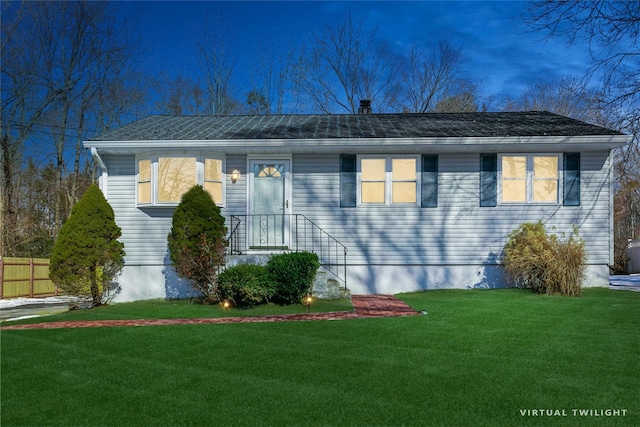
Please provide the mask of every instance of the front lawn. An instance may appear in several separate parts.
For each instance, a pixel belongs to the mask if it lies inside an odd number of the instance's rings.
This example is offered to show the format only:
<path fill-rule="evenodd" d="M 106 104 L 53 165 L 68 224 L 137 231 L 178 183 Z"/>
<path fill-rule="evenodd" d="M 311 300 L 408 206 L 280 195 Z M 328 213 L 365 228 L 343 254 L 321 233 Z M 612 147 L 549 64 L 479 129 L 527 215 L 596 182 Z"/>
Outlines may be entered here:
<path fill-rule="evenodd" d="M 423 316 L 332 321 L 9 331 L 1 331 L 1 425 L 130 426 L 226 425 L 327 426 L 359 425 L 474 426 L 640 426 L 640 292 L 587 289 L 581 298 L 539 296 L 523 290 L 464 291 L 434 291 L 398 295 L 415 308 L 429 313 Z M 553 410 L 552 415 L 534 415 L 532 411 Z"/>

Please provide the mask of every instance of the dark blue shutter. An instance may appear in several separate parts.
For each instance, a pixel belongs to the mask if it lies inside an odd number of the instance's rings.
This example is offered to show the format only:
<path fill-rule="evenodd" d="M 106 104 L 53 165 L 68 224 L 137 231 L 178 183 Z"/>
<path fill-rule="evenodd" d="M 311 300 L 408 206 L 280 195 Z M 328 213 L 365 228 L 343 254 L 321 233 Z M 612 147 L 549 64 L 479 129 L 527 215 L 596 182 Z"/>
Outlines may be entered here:
<path fill-rule="evenodd" d="M 480 154 L 480 207 L 493 207 L 497 205 L 497 154 Z"/>
<path fill-rule="evenodd" d="M 422 155 L 422 166 L 421 173 L 422 177 L 421 188 L 421 207 L 437 207 L 438 199 L 438 155 Z"/>
<path fill-rule="evenodd" d="M 564 206 L 580 206 L 580 153 L 564 153 L 564 171 L 563 176 L 564 180 L 563 191 L 564 196 L 563 201 Z"/>
<path fill-rule="evenodd" d="M 356 167 L 356 155 L 344 154 L 340 156 L 340 207 L 356 207 L 357 196 Z"/>

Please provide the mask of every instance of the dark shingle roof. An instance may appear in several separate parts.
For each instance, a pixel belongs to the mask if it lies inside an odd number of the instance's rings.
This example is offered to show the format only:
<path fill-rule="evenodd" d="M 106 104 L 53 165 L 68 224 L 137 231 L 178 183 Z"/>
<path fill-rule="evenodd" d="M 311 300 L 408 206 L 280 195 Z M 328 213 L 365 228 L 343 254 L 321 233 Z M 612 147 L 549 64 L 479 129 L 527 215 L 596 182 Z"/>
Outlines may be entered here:
<path fill-rule="evenodd" d="M 415 138 L 539 136 L 621 135 L 615 131 L 547 112 L 514 112 L 492 113 L 472 113 L 381 114 L 318 115 L 196 116 L 153 115 L 94 137 L 90 141 L 197 140 L 323 139 L 358 138 Z"/>

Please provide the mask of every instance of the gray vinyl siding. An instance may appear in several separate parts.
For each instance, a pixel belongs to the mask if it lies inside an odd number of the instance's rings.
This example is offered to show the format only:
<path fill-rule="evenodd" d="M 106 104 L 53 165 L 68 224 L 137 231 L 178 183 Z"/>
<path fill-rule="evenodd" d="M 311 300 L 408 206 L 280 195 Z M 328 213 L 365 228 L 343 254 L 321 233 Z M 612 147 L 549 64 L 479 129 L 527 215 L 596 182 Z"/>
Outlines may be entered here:
<path fill-rule="evenodd" d="M 226 200 L 225 207 L 223 210 L 223 214 L 228 215 L 234 214 L 241 215 L 246 213 L 247 193 L 246 194 L 247 182 L 247 155 L 226 155 L 226 172 L 229 177 L 234 169 L 236 169 L 241 172 L 240 178 L 236 183 L 232 183 L 227 179 L 226 186 Z"/>
<path fill-rule="evenodd" d="M 487 265 L 498 263 L 508 233 L 522 223 L 543 220 L 549 228 L 555 226 L 557 232 L 570 234 L 573 224 L 578 225 L 582 237 L 586 240 L 590 264 L 609 264 L 610 189 L 608 152 L 583 152 L 581 156 L 581 205 L 572 207 L 535 205 L 479 207 L 479 153 L 439 155 L 438 208 L 422 208 L 418 205 L 340 207 L 340 185 L 339 154 L 294 154 L 292 163 L 293 187 L 292 212 L 304 215 L 348 247 L 348 264 L 375 265 Z M 115 212 L 116 221 L 122 229 L 121 241 L 125 244 L 127 265 L 158 265 L 169 264 L 166 238 L 171 226 L 172 208 L 137 208 L 135 198 L 135 155 L 103 155 L 109 172 L 108 199 Z M 247 162 L 245 155 L 226 155 L 226 174 L 238 168 L 242 176 L 234 185 L 227 179 L 224 215 L 246 214 Z"/>
<path fill-rule="evenodd" d="M 350 208 L 339 208 L 339 155 L 295 155 L 293 162 L 293 189 L 294 213 L 304 214 L 349 248 L 349 264 L 408 265 L 445 265 L 494 264 L 498 262 L 508 233 L 522 223 L 542 220 L 550 231 L 553 226 L 558 233 L 570 234 L 573 223 L 579 226 L 580 234 L 587 242 L 590 264 L 605 264 L 609 262 L 609 167 L 607 152 L 587 152 L 581 156 L 581 206 L 571 207 L 542 205 L 479 207 L 479 154 L 440 154 L 439 162 L 438 208 L 425 209 L 417 205 L 383 206 L 361 206 Z"/>
<path fill-rule="evenodd" d="M 146 207 L 140 208 L 136 206 L 136 196 L 135 155 L 104 155 L 103 159 L 108 167 L 109 180 L 108 189 L 108 200 L 114 210 L 116 222 L 122 228 L 122 236 L 119 240 L 124 243 L 126 255 L 125 259 L 126 265 L 165 265 L 170 264 L 167 249 L 167 236 L 171 228 L 172 216 L 175 208 L 157 207 Z M 242 171 L 241 177 L 235 185 L 226 181 L 226 198 L 223 213 L 244 214 L 246 202 L 246 155 L 227 155 L 226 160 L 226 171 L 229 176 L 234 169 Z"/>
<path fill-rule="evenodd" d="M 125 246 L 126 255 L 125 260 L 126 265 L 162 265 L 167 255 L 167 233 L 171 226 L 171 216 L 174 209 L 166 208 L 136 208 L 136 202 L 135 155 L 105 155 L 103 159 L 108 167 L 109 180 L 108 193 L 108 200 L 114 210 L 116 222 L 122 229 L 122 236 L 120 240 Z"/>

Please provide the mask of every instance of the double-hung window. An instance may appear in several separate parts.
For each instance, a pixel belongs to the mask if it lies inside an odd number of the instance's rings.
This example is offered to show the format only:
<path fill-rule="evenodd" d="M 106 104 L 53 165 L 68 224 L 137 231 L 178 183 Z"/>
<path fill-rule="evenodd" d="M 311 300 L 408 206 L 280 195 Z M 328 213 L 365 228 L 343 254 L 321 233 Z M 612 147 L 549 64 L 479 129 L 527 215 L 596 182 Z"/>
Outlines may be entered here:
<path fill-rule="evenodd" d="M 358 162 L 359 182 L 358 189 L 359 203 L 363 205 L 370 204 L 418 204 L 418 176 L 419 164 L 417 156 L 361 156 Z"/>
<path fill-rule="evenodd" d="M 516 155 L 501 155 L 499 163 L 500 171 L 500 203 L 546 203 L 555 204 L 560 202 L 560 156 L 556 154 L 552 155 L 529 155 L 520 154 Z"/>
<path fill-rule="evenodd" d="M 224 158 L 220 156 L 161 156 L 138 157 L 137 162 L 137 206 L 169 206 L 178 204 L 185 193 L 195 185 L 201 185 L 209 193 L 216 204 L 224 205 L 224 187 L 223 170 Z"/>

